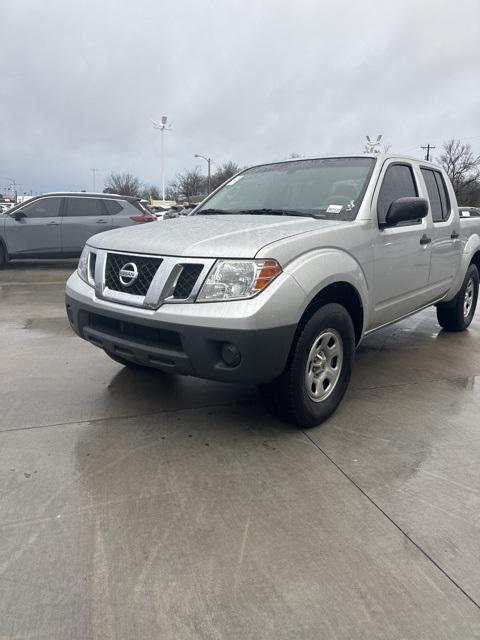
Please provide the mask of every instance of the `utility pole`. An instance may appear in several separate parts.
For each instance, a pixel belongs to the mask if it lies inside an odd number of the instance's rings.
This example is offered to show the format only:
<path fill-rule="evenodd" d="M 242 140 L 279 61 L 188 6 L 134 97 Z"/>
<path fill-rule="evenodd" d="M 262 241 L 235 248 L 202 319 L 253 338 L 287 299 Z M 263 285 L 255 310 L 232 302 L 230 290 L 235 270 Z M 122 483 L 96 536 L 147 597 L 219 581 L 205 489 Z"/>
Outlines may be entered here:
<path fill-rule="evenodd" d="M 91 169 L 92 173 L 92 176 L 93 192 L 95 192 L 96 184 L 96 173 L 98 170 L 99 169 L 93 168 Z"/>
<path fill-rule="evenodd" d="M 436 147 L 429 144 L 425 145 L 427 146 L 421 146 L 421 150 L 422 149 L 426 151 L 425 160 L 428 161 L 430 160 L 430 150 L 432 150 L 436 148 Z"/>
<path fill-rule="evenodd" d="M 208 168 L 208 176 L 207 191 L 207 195 L 210 194 L 211 188 L 211 165 L 212 159 L 209 157 L 204 156 L 200 154 L 194 154 L 194 157 L 203 159 L 207 162 Z"/>
<path fill-rule="evenodd" d="M 154 129 L 160 130 L 161 136 L 161 163 L 162 185 L 162 200 L 165 201 L 165 181 L 164 158 L 164 136 L 165 130 L 170 131 L 171 129 L 171 125 L 167 125 L 167 116 L 162 116 L 160 121 L 152 121 Z"/>

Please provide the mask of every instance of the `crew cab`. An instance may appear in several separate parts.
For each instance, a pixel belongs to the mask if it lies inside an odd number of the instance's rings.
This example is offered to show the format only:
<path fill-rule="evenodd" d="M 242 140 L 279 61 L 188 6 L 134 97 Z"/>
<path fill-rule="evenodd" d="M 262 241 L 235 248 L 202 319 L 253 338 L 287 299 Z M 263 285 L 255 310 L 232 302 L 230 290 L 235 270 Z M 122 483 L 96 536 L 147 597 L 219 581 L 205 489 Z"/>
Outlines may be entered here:
<path fill-rule="evenodd" d="M 282 417 L 302 427 L 317 425 L 330 416 L 342 399 L 350 379 L 355 349 L 366 335 L 434 304 L 443 330 L 463 331 L 472 323 L 478 296 L 480 261 L 480 219 L 460 217 L 453 187 L 442 168 L 426 161 L 392 155 L 365 155 L 294 160 L 256 166 L 240 172 L 209 196 L 189 216 L 154 225 L 102 233 L 91 238 L 84 249 L 77 270 L 66 283 L 66 309 L 74 332 L 123 365 L 151 367 L 167 372 L 233 382 L 258 383 L 269 406 Z"/>

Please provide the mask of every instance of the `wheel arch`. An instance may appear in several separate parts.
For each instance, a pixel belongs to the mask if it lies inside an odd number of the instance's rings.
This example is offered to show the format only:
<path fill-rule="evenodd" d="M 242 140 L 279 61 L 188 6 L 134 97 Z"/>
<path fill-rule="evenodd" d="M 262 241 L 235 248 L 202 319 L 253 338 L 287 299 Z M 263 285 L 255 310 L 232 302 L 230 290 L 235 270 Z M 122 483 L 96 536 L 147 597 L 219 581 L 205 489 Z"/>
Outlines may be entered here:
<path fill-rule="evenodd" d="M 480 246 L 475 253 L 473 255 L 471 259 L 470 264 L 475 264 L 480 274 Z"/>
<path fill-rule="evenodd" d="M 316 293 L 304 310 L 297 329 L 298 333 L 314 313 L 322 306 L 326 303 L 336 303 L 342 305 L 347 311 L 351 317 L 354 328 L 356 345 L 359 343 L 363 334 L 365 318 L 364 308 L 361 296 L 358 290 L 351 283 L 341 280 L 329 284 Z"/>
<path fill-rule="evenodd" d="M 2 249 L 3 250 L 5 262 L 7 262 L 9 258 L 8 250 L 4 239 L 0 234 L 0 249 Z M 1 261 L 0 263 L 1 265 Z"/>

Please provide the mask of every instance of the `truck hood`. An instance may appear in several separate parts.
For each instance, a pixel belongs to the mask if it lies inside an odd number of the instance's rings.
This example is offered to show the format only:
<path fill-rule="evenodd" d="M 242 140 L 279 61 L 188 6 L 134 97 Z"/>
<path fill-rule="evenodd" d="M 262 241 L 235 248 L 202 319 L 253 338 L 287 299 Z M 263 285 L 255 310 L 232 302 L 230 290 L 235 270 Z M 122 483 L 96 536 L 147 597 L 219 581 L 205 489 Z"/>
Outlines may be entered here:
<path fill-rule="evenodd" d="M 226 257 L 239 258 L 252 258 L 266 245 L 300 234 L 336 226 L 343 223 L 333 220 L 323 220 L 306 217 L 284 217 L 264 215 L 229 215 L 224 214 L 216 216 L 192 216 L 143 224 L 138 226 L 113 230 L 98 234 L 89 239 L 88 244 L 96 248 L 129 253 L 214 258 Z"/>

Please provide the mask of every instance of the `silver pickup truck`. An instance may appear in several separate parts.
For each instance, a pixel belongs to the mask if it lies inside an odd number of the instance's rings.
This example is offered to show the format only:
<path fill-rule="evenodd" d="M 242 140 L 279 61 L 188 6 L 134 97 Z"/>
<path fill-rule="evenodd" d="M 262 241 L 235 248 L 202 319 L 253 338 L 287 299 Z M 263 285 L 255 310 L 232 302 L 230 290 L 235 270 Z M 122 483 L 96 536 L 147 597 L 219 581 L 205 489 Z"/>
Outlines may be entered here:
<path fill-rule="evenodd" d="M 443 169 L 431 163 L 393 155 L 361 156 L 296 160 L 256 166 L 239 173 L 208 197 L 190 216 L 157 224 L 111 231 L 91 237 L 82 253 L 77 272 L 70 277 L 66 290 L 67 313 L 74 332 L 123 365 L 151 367 L 170 372 L 217 380 L 260 384 L 269 406 L 284 418 L 304 428 L 319 424 L 331 415 L 347 390 L 356 347 L 367 334 L 434 304 L 440 325 L 447 331 L 464 331 L 472 321 L 478 296 L 480 263 L 480 219 L 460 218 L 454 191 Z"/>

